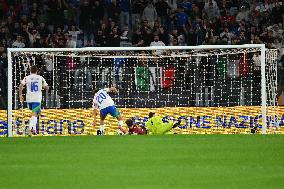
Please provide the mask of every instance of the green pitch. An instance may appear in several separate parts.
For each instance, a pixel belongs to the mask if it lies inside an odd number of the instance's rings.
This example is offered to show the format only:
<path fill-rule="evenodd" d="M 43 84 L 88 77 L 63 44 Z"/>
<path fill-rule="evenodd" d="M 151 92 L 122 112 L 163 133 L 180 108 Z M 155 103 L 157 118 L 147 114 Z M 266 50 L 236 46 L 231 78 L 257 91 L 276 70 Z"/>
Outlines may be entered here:
<path fill-rule="evenodd" d="M 66 137 L 0 138 L 0 189 L 68 189 L 77 188 L 84 189 L 88 188 L 109 189 L 121 188 L 125 189 L 130 188 L 160 189 L 193 188 L 239 189 L 284 188 L 284 135 L 168 135 L 164 136 L 88 136 Z"/>

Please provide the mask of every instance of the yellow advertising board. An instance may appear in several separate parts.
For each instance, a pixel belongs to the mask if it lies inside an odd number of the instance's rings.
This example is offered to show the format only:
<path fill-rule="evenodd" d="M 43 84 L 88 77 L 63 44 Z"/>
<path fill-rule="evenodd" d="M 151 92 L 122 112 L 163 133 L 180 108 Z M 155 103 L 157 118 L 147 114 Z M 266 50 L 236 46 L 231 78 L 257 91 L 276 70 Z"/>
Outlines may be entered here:
<path fill-rule="evenodd" d="M 260 132 L 262 123 L 261 108 L 260 106 L 240 106 L 236 107 L 179 107 L 157 108 L 121 108 L 120 111 L 124 120 L 131 118 L 137 123 L 143 126 L 147 120 L 149 112 L 154 112 L 165 119 L 177 121 L 177 120 L 181 120 L 181 124 L 179 128 L 174 129 L 172 133 L 187 134 L 232 134 L 237 133 L 241 134 L 250 133 L 251 128 L 256 126 Z M 93 119 L 93 113 L 92 109 L 44 109 L 38 123 L 38 131 L 39 135 L 78 135 L 95 134 L 99 126 L 99 115 L 97 118 L 96 127 L 92 127 Z M 268 133 L 284 133 L 284 107 L 274 107 L 273 109 L 267 108 L 267 119 Z M 24 136 L 25 131 L 28 127 L 31 114 L 30 110 L 26 109 L 22 110 L 13 110 L 13 136 Z M 116 133 L 117 125 L 117 121 L 109 115 L 106 119 L 105 124 L 105 133 L 112 135 Z M 0 136 L 5 136 L 7 133 L 7 115 L 5 110 L 0 110 Z"/>

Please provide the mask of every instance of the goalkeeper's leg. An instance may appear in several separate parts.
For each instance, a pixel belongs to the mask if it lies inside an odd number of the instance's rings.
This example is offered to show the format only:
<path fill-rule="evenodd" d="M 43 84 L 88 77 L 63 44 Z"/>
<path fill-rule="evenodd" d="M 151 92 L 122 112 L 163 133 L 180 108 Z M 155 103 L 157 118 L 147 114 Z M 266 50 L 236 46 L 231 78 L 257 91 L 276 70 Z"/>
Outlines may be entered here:
<path fill-rule="evenodd" d="M 172 121 L 166 122 L 161 125 L 158 125 L 157 128 L 157 134 L 165 134 L 172 130 L 174 128 L 175 128 L 180 125 L 181 121 L 179 119 L 179 121 L 175 123 Z"/>
<path fill-rule="evenodd" d="M 172 122 L 167 122 L 169 123 L 164 123 L 160 125 L 157 125 L 157 134 L 165 134 L 170 131 L 173 127 L 174 123 Z"/>

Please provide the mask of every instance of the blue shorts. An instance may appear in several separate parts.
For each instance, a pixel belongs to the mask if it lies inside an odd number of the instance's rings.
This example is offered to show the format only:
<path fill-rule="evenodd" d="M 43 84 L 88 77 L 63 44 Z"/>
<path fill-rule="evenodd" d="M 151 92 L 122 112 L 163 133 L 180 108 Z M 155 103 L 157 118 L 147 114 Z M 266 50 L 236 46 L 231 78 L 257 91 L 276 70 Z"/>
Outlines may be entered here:
<path fill-rule="evenodd" d="M 32 112 L 40 113 L 41 111 L 41 103 L 39 102 L 30 102 L 29 104 L 28 102 L 29 109 L 33 111 Z"/>
<path fill-rule="evenodd" d="M 118 118 L 116 117 L 120 116 L 120 112 L 119 111 L 116 107 L 117 106 L 111 106 L 107 107 L 103 109 L 100 110 L 100 112 L 101 116 L 105 118 L 107 115 L 107 114 L 111 114 L 114 118 Z"/>

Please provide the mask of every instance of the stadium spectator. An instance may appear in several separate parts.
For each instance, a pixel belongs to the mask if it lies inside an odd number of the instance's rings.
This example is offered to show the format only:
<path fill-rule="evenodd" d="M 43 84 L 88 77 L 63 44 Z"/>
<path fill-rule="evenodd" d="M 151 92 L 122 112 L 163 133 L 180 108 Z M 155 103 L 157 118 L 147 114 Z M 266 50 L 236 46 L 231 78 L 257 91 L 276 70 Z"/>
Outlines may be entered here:
<path fill-rule="evenodd" d="M 159 35 L 154 35 L 154 41 L 151 42 L 150 46 L 165 46 L 165 45 L 161 40 L 160 42 Z"/>
<path fill-rule="evenodd" d="M 270 4 L 269 0 L 264 0 L 263 2 L 259 2 L 257 6 L 255 7 L 255 11 L 260 12 L 258 13 L 263 13 L 267 11 L 270 12 L 271 12 L 273 7 L 272 4 Z"/>
<path fill-rule="evenodd" d="M 169 34 L 169 44 L 170 46 L 174 46 L 173 42 L 174 40 L 177 44 L 175 45 L 181 46 L 186 44 L 184 44 L 185 42 L 185 38 L 183 34 L 179 32 L 178 31 L 176 27 L 175 29 L 173 29 L 171 34 Z"/>
<path fill-rule="evenodd" d="M 76 48 L 76 42 L 72 36 L 73 35 L 71 35 L 67 32 L 65 33 L 66 47 L 69 48 Z"/>
<path fill-rule="evenodd" d="M 283 23 L 283 14 L 284 10 L 283 3 L 281 6 L 280 1 L 278 1 L 277 3 L 276 1 L 274 8 L 273 6 L 271 14 L 272 16 L 273 22 L 277 24 L 282 23 Z"/>
<path fill-rule="evenodd" d="M 79 37 L 79 34 L 80 36 L 83 32 L 79 29 L 81 28 L 76 27 L 75 25 L 71 25 L 71 27 L 68 32 L 72 39 L 71 40 L 73 41 L 73 45 L 76 47 L 80 47 L 79 46 L 82 42 Z"/>
<path fill-rule="evenodd" d="M 0 76 L 1 80 L 0 85 L 0 108 L 4 108 L 6 105 L 7 104 L 3 102 L 6 102 L 7 92 L 7 69 L 8 65 L 7 60 L 7 56 L 5 52 L 3 47 L 0 47 L 0 54 L 1 52 L 0 61 Z"/>
<path fill-rule="evenodd" d="M 36 40 L 36 38 L 40 38 L 40 34 L 39 33 L 33 25 L 34 24 L 30 23 L 26 30 L 26 32 L 28 36 L 29 41 L 27 42 L 29 42 L 29 46 L 32 47 L 33 47 Z"/>
<path fill-rule="evenodd" d="M 0 59 L 0 76 L 1 80 L 0 85 L 0 109 L 5 109 L 7 104 L 8 103 L 5 103 L 7 99 L 6 98 L 7 94 L 6 85 L 7 87 L 6 77 L 7 79 L 6 74 L 4 68 L 5 64 L 4 61 L 6 61 L 2 58 L 4 58 L 3 55 Z"/>
<path fill-rule="evenodd" d="M 188 20 L 188 18 L 189 18 L 187 13 L 185 11 L 183 7 L 179 7 L 176 13 L 175 12 L 175 17 L 174 17 L 176 24 L 175 24 L 178 28 L 179 30 L 183 30 L 183 27 L 187 24 Z"/>
<path fill-rule="evenodd" d="M 154 39 L 153 40 L 150 44 L 150 46 L 165 46 L 165 44 L 159 39 L 159 35 L 155 34 L 157 35 L 154 35 Z M 162 50 L 156 50 L 155 49 L 154 54 L 159 55 L 163 54 L 164 51 Z"/>
<path fill-rule="evenodd" d="M 171 9 L 171 8 L 166 0 L 159 0 L 155 3 L 155 7 L 157 14 L 157 15 L 162 26 L 167 27 L 165 26 L 169 26 L 168 25 L 169 20 L 168 13 Z"/>
<path fill-rule="evenodd" d="M 140 23 L 143 12 L 146 5 L 146 1 L 144 0 L 133 0 L 135 1 L 131 1 L 132 13 L 132 28 L 136 28 L 138 25 Z"/>
<path fill-rule="evenodd" d="M 208 18 L 208 20 L 212 20 L 214 18 L 218 18 L 219 20 L 220 16 L 220 11 L 218 6 L 216 2 L 217 1 L 212 0 L 208 0 L 210 1 L 206 2 L 203 10 L 206 18 Z"/>
<path fill-rule="evenodd" d="M 193 0 L 192 5 L 192 7 L 190 11 L 189 12 L 189 17 L 193 18 L 197 17 L 196 16 L 200 18 L 202 15 L 202 14 L 199 7 L 197 5 Z"/>
<path fill-rule="evenodd" d="M 120 41 L 120 46 L 132 46 L 130 42 L 131 42 L 132 38 L 132 33 L 129 29 L 128 25 L 125 25 L 123 28 L 122 32 L 121 30 Z"/>
<path fill-rule="evenodd" d="M 72 1 L 72 0 L 68 2 L 66 2 L 66 0 L 63 1 L 64 7 L 64 23 L 68 24 L 69 25 L 74 24 L 72 23 L 76 23 L 77 26 L 79 23 L 79 4 L 75 3 L 79 1 Z"/>
<path fill-rule="evenodd" d="M 143 27 L 141 31 L 143 36 L 144 46 L 150 46 L 150 44 L 153 40 L 153 34 L 151 29 L 148 25 L 144 27 L 144 29 Z M 148 23 L 147 19 L 146 22 Z M 145 19 L 144 22 L 145 24 Z"/>
<path fill-rule="evenodd" d="M 129 25 L 130 15 L 130 1 L 128 0 L 118 0 L 118 3 L 120 7 L 121 12 L 120 13 L 120 27 L 122 28 L 125 24 Z"/>
<path fill-rule="evenodd" d="M 140 28 L 137 28 L 132 37 L 132 45 L 135 46 L 144 46 L 144 42 L 142 33 Z"/>
<path fill-rule="evenodd" d="M 102 20 L 104 19 L 105 11 L 105 9 L 103 5 L 100 0 L 95 0 L 93 5 L 92 6 L 92 10 L 91 19 L 95 21 L 97 23 L 98 23 Z"/>
<path fill-rule="evenodd" d="M 182 1 L 178 3 L 179 8 L 180 7 L 183 7 L 184 10 L 188 15 L 191 10 L 192 6 L 192 1 L 190 0 L 182 0 Z"/>
<path fill-rule="evenodd" d="M 92 16 L 92 7 L 90 5 L 88 0 L 84 0 L 80 7 L 80 28 L 82 28 L 84 30 Z"/>
<path fill-rule="evenodd" d="M 231 33 L 227 27 L 225 27 L 223 32 L 220 34 L 220 38 L 222 39 L 226 38 L 227 40 L 227 44 L 230 45 L 231 43 L 233 35 L 234 37 L 233 33 Z"/>
<path fill-rule="evenodd" d="M 116 22 L 117 23 L 119 23 L 120 11 L 120 6 L 118 5 L 116 0 L 112 0 L 110 5 L 107 6 L 107 13 L 108 19 L 110 19 Z"/>
<path fill-rule="evenodd" d="M 63 22 L 63 7 L 64 5 L 60 2 L 62 1 L 55 0 L 51 0 L 47 2 L 47 11 L 50 31 L 53 32 L 53 29 L 59 26 L 62 26 Z"/>
<path fill-rule="evenodd" d="M 284 55 L 282 55 L 282 56 L 279 63 L 278 78 L 279 76 L 278 81 L 279 81 L 278 85 L 277 94 L 277 98 L 279 98 L 279 97 L 284 91 Z"/>
<path fill-rule="evenodd" d="M 113 27 L 111 32 L 108 37 L 108 43 L 107 43 L 109 47 L 119 47 L 120 45 L 120 41 L 121 41 L 120 37 L 118 33 L 118 27 Z"/>
<path fill-rule="evenodd" d="M 187 33 L 187 45 L 191 46 L 195 46 L 196 44 L 197 37 L 194 29 L 192 28 L 191 27 Z"/>
<path fill-rule="evenodd" d="M 25 47 L 25 43 L 22 42 L 22 38 L 19 34 L 16 39 L 12 44 L 12 47 L 15 48 L 24 48 Z"/>
<path fill-rule="evenodd" d="M 74 74 L 74 89 L 78 89 L 79 87 L 83 88 L 87 90 L 91 90 L 92 88 L 92 77 L 91 73 L 86 64 L 88 63 L 86 59 L 83 57 L 81 57 L 80 62 L 77 67 Z"/>
<path fill-rule="evenodd" d="M 107 42 L 106 34 L 105 36 L 102 31 L 102 30 L 99 29 L 97 32 L 97 34 L 95 36 L 95 44 L 93 45 L 98 46 L 102 46 L 100 47 L 106 46 Z"/>
<path fill-rule="evenodd" d="M 165 29 L 165 27 L 161 26 L 160 26 L 158 30 L 159 39 L 166 45 L 170 44 L 169 43 L 169 37 L 168 33 Z"/>
<path fill-rule="evenodd" d="M 249 10 L 244 6 L 243 5 L 240 9 L 240 11 L 236 16 L 236 22 L 239 23 L 243 20 L 248 21 L 249 17 Z"/>
<path fill-rule="evenodd" d="M 38 27 L 38 31 L 41 37 L 43 37 L 43 38 L 47 36 L 49 33 L 46 26 L 44 22 L 40 22 L 40 23 Z"/>
<path fill-rule="evenodd" d="M 154 23 L 158 17 L 156 10 L 152 2 L 150 1 L 144 9 L 143 11 L 142 18 L 143 19 L 148 21 L 148 25 L 152 28 L 154 27 Z"/>
<path fill-rule="evenodd" d="M 204 44 L 204 41 L 206 33 L 205 33 L 206 31 L 203 26 L 204 25 L 201 25 L 197 24 L 196 29 L 196 45 L 200 45 Z"/>
<path fill-rule="evenodd" d="M 12 38 L 15 38 L 19 35 L 21 35 L 21 30 L 19 22 L 16 22 L 10 26 L 14 26 L 10 28 L 12 29 L 9 29 L 10 33 L 12 34 Z"/>
<path fill-rule="evenodd" d="M 240 34 L 239 38 L 240 42 L 240 44 L 247 44 L 248 42 L 247 38 L 245 34 L 245 31 L 241 31 Z"/>

